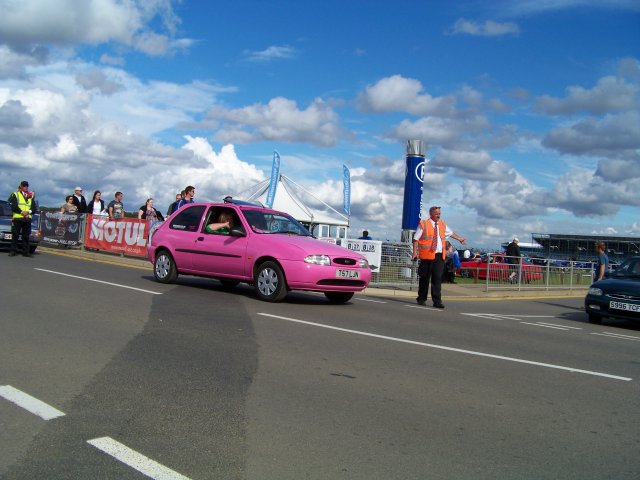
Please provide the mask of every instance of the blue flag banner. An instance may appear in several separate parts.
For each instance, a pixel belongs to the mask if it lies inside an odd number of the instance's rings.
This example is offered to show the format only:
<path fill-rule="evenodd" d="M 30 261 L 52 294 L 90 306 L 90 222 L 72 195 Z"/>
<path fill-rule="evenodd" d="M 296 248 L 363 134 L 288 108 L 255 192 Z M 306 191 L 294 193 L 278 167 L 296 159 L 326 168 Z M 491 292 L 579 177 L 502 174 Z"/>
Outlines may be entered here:
<path fill-rule="evenodd" d="M 275 197 L 276 190 L 279 178 L 280 156 L 278 152 L 274 150 L 274 154 L 273 159 L 271 175 L 269 187 L 266 199 L 266 205 L 268 208 L 272 208 Z"/>
<path fill-rule="evenodd" d="M 347 166 L 343 164 L 343 186 L 344 206 L 343 208 L 345 213 L 350 216 L 350 192 L 351 188 L 350 181 L 350 172 Z"/>

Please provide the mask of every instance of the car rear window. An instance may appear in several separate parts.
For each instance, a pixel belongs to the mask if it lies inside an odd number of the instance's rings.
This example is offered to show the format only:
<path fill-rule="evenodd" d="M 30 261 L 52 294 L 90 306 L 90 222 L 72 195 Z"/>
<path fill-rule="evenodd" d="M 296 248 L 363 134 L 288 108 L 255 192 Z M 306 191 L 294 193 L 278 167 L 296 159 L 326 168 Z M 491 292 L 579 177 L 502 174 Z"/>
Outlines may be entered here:
<path fill-rule="evenodd" d="M 171 229 L 191 232 L 197 232 L 206 206 L 198 205 L 200 206 L 184 207 L 172 220 L 170 226 Z"/>

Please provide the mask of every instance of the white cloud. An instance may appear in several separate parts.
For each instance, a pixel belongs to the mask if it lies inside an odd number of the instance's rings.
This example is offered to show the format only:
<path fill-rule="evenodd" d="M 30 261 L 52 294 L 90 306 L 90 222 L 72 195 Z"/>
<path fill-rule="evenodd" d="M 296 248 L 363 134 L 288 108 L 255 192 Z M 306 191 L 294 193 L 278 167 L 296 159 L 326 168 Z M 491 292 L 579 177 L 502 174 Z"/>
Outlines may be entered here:
<path fill-rule="evenodd" d="M 593 89 L 588 89 L 578 86 L 571 86 L 566 89 L 567 93 L 566 98 L 560 99 L 546 95 L 539 97 L 536 101 L 536 111 L 550 115 L 569 115 L 581 112 L 585 112 L 599 115 L 603 114 L 633 110 L 637 110 L 640 105 L 639 93 L 640 87 L 636 84 L 629 83 L 622 79 L 611 76 L 600 78 Z"/>
<path fill-rule="evenodd" d="M 2 16 L 0 16 L 0 41 L 18 49 L 29 45 L 50 44 L 61 46 L 79 44 L 99 45 L 112 42 L 133 48 L 151 55 L 162 55 L 170 52 L 173 45 L 182 48 L 189 43 L 182 42 L 176 43 L 173 38 L 176 26 L 179 20 L 173 12 L 171 0 L 156 0 L 152 2 L 107 0 L 94 1 L 78 0 L 23 0 L 16 2 L 4 2 Z M 165 33 L 158 33 L 149 27 L 154 19 L 159 19 Z"/>
<path fill-rule="evenodd" d="M 305 110 L 300 110 L 295 101 L 281 97 L 271 99 L 267 104 L 256 104 L 242 108 L 230 110 L 219 107 L 215 107 L 208 112 L 207 119 L 222 123 L 214 135 L 214 139 L 222 143 L 244 143 L 264 141 L 278 141 L 292 143 L 298 142 L 309 143 L 323 147 L 335 146 L 342 133 L 338 123 L 338 116 L 330 105 L 322 99 L 316 98 Z"/>
<path fill-rule="evenodd" d="M 253 51 L 247 50 L 243 52 L 243 54 L 246 60 L 252 62 L 269 62 L 274 60 L 291 59 L 297 55 L 297 51 L 295 48 L 285 45 L 277 46 L 270 46 L 263 50 L 259 51 Z"/>
<path fill-rule="evenodd" d="M 452 29 L 452 34 L 465 34 L 475 36 L 482 36 L 491 37 L 509 35 L 516 35 L 520 33 L 520 30 L 517 24 L 513 22 L 497 22 L 492 20 L 488 20 L 482 23 L 461 18 L 457 20 Z"/>
<path fill-rule="evenodd" d="M 394 75 L 380 80 L 373 85 L 368 85 L 358 99 L 359 108 L 367 112 L 383 113 L 392 112 L 406 112 L 417 115 L 450 115 L 454 113 L 455 101 L 453 97 L 445 97 L 435 98 L 427 93 L 423 93 L 423 85 L 417 80 L 404 77 L 400 75 Z"/>

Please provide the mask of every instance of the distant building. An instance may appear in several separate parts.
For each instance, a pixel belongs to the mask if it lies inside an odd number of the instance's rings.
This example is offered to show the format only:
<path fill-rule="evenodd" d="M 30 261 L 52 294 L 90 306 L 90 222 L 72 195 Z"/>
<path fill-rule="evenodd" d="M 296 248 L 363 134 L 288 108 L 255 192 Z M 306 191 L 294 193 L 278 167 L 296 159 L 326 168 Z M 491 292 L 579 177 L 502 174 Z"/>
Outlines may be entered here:
<path fill-rule="evenodd" d="M 610 261 L 616 262 L 620 262 L 629 256 L 640 255 L 640 237 L 632 237 L 597 235 L 561 234 L 546 234 L 532 233 L 532 240 L 542 247 L 540 253 L 547 258 L 557 258 L 581 260 L 588 261 L 594 258 L 595 243 L 602 241 L 606 243 Z"/>

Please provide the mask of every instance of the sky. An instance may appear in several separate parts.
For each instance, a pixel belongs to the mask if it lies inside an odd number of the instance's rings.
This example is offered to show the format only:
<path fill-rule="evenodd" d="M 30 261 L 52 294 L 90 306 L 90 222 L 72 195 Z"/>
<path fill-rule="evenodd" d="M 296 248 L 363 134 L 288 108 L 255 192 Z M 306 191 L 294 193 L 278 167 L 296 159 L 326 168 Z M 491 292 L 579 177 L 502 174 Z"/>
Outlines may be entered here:
<path fill-rule="evenodd" d="M 107 201 L 122 190 L 126 211 L 135 211 L 151 196 L 162 212 L 186 185 L 196 186 L 196 200 L 218 201 L 226 195 L 240 195 L 270 175 L 274 149 L 280 153 L 282 173 L 337 210 L 343 207 L 342 165 L 351 169 L 351 237 L 366 228 L 376 240 L 400 241 L 407 139 L 424 140 L 427 150 L 424 204 L 441 206 L 443 220 L 472 247 L 494 248 L 516 236 L 526 243 L 533 233 L 553 233 L 640 236 L 640 3 L 636 0 L 527 0 L 513 1 L 253 0 L 216 1 L 174 0 L 0 0 L 0 188 L 7 196 L 25 179 L 44 206 L 59 207 L 76 186 L 81 186 L 87 199 L 98 189 Z"/>

